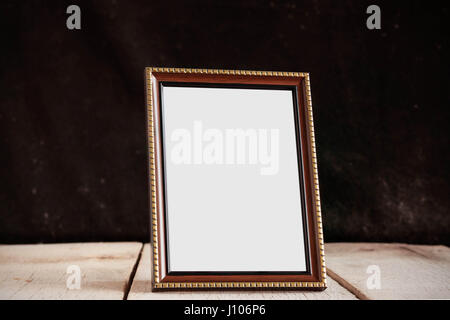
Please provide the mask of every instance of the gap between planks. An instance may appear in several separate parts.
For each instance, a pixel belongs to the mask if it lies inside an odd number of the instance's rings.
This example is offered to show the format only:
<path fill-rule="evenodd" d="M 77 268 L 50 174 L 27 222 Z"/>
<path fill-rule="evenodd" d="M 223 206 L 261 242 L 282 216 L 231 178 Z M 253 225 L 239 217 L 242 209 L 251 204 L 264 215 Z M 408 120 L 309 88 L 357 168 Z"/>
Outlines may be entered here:
<path fill-rule="evenodd" d="M 363 300 L 371 300 L 367 296 L 342 277 L 341 277 L 329 268 L 327 268 L 327 275 L 338 283 L 343 287 L 356 296 L 358 299 Z"/>
<path fill-rule="evenodd" d="M 140 250 L 138 254 L 134 265 L 129 277 L 128 281 L 125 286 L 124 291 L 123 300 L 127 300 L 128 299 L 128 295 L 131 289 L 134 279 L 138 266 L 140 262 L 144 246 L 144 242 L 143 244 L 142 242 Z"/>

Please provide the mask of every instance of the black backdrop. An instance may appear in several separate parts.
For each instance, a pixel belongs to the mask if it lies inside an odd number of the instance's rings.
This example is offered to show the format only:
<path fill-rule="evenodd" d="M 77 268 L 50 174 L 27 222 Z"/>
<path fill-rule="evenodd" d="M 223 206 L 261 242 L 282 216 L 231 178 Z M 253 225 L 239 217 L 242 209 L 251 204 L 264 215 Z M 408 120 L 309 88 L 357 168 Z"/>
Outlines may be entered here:
<path fill-rule="evenodd" d="M 325 241 L 395 241 L 419 243 L 449 243 L 449 69 L 449 1 L 237 1 L 188 1 L 181 3 L 165 1 L 2 1 L 0 5 L 1 54 L 0 59 L 0 243 L 79 241 L 149 240 L 149 222 L 143 70 L 145 66 L 198 67 L 210 68 L 303 71 L 311 73 L 325 234 Z M 374 2 L 382 8 L 382 29 L 373 31 L 366 29 L 366 7 Z M 82 30 L 70 32 L 66 27 L 66 8 L 70 3 L 81 6 Z"/>

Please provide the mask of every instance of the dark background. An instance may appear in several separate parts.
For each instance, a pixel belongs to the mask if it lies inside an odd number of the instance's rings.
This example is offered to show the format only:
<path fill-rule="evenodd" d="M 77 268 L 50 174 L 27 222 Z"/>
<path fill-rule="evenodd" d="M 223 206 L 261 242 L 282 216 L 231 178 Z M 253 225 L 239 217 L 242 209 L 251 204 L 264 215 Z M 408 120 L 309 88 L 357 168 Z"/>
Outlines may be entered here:
<path fill-rule="evenodd" d="M 145 66 L 189 67 L 289 71 L 303 71 L 311 74 L 325 235 L 325 241 L 374 241 L 449 244 L 449 75 L 449 1 L 192 1 L 181 3 L 166 1 L 2 1 L 0 5 L 0 243 L 11 243 L 78 241 L 149 240 L 149 219 L 143 70 Z M 371 31 L 366 28 L 366 7 L 371 4 L 379 4 L 382 14 L 382 29 Z M 66 9 L 69 4 L 80 5 L 82 30 L 69 31 L 66 27 Z"/>

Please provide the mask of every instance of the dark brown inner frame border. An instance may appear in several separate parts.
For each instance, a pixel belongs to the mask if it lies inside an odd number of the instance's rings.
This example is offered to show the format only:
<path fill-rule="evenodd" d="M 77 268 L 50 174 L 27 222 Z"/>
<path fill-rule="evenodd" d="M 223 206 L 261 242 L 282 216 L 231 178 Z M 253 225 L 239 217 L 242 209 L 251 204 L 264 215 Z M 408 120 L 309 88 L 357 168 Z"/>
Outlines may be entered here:
<path fill-rule="evenodd" d="M 164 87 L 180 87 L 211 88 L 255 89 L 266 90 L 284 90 L 292 92 L 293 104 L 292 108 L 295 125 L 298 170 L 300 195 L 300 199 L 302 211 L 301 216 L 303 228 L 303 234 L 306 264 L 306 271 L 213 271 L 199 271 L 195 272 L 189 271 L 169 271 L 169 253 L 170 249 L 168 233 L 168 207 L 167 202 L 168 198 L 166 188 L 166 174 L 165 170 L 166 166 L 166 159 L 164 150 L 165 126 L 162 120 L 159 135 L 160 133 L 162 145 L 162 166 L 163 178 L 164 209 L 165 213 L 164 220 L 165 244 L 166 274 L 170 276 L 195 275 L 275 275 L 279 274 L 288 275 L 310 275 L 311 273 L 308 231 L 308 226 L 306 218 L 306 214 L 303 175 L 303 167 L 301 159 L 302 152 L 300 142 L 298 116 L 298 97 L 297 88 L 294 86 L 270 85 L 236 84 L 226 83 L 228 84 L 213 83 L 183 82 L 159 82 L 159 104 L 161 119 L 164 119 L 164 103 L 162 97 L 162 91 Z"/>
<path fill-rule="evenodd" d="M 159 282 L 259 282 L 267 281 L 282 282 L 322 282 L 322 277 L 318 243 L 316 209 L 313 196 L 314 186 L 312 172 L 312 159 L 310 142 L 311 137 L 307 128 L 307 109 L 305 81 L 305 77 L 277 76 L 263 76 L 241 75 L 152 72 L 153 114 L 155 137 L 155 148 L 154 152 L 156 177 L 156 212 L 158 219 L 158 241 L 159 245 L 158 256 L 160 277 Z M 275 89 L 282 87 L 295 88 L 297 103 L 293 105 L 297 117 L 296 121 L 297 153 L 300 159 L 299 166 L 303 173 L 299 172 L 300 179 L 304 182 L 299 184 L 303 188 L 302 205 L 306 218 L 304 229 L 308 231 L 305 246 L 309 246 L 309 253 L 307 253 L 310 268 L 309 272 L 304 273 L 294 272 L 238 272 L 234 273 L 228 272 L 167 272 L 167 250 L 165 218 L 164 165 L 163 141 L 162 132 L 163 128 L 160 95 L 160 86 L 165 83 L 177 83 L 182 86 L 186 84 L 201 86 L 207 86 L 213 84 L 217 87 L 240 86 L 248 88 L 262 86 Z"/>

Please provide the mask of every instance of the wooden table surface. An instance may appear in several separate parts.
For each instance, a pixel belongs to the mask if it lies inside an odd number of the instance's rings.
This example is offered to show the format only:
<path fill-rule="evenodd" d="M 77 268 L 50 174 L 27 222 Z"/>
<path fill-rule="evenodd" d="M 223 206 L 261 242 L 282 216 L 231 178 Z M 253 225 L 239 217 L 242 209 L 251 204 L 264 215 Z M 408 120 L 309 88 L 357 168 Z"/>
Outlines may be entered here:
<path fill-rule="evenodd" d="M 150 245 L 136 242 L 84 243 L 21 245 L 0 245 L 0 299 L 190 299 L 386 299 L 450 299 L 450 249 L 445 246 L 426 246 L 399 244 L 365 243 L 327 243 L 326 248 L 327 280 L 328 288 L 321 292 L 295 291 L 189 291 L 151 292 L 151 281 Z M 72 274 L 74 266 L 81 272 L 80 289 L 68 289 L 67 283 Z M 378 276 L 379 282 L 372 282 Z M 374 283 L 380 286 L 369 286 Z"/>

